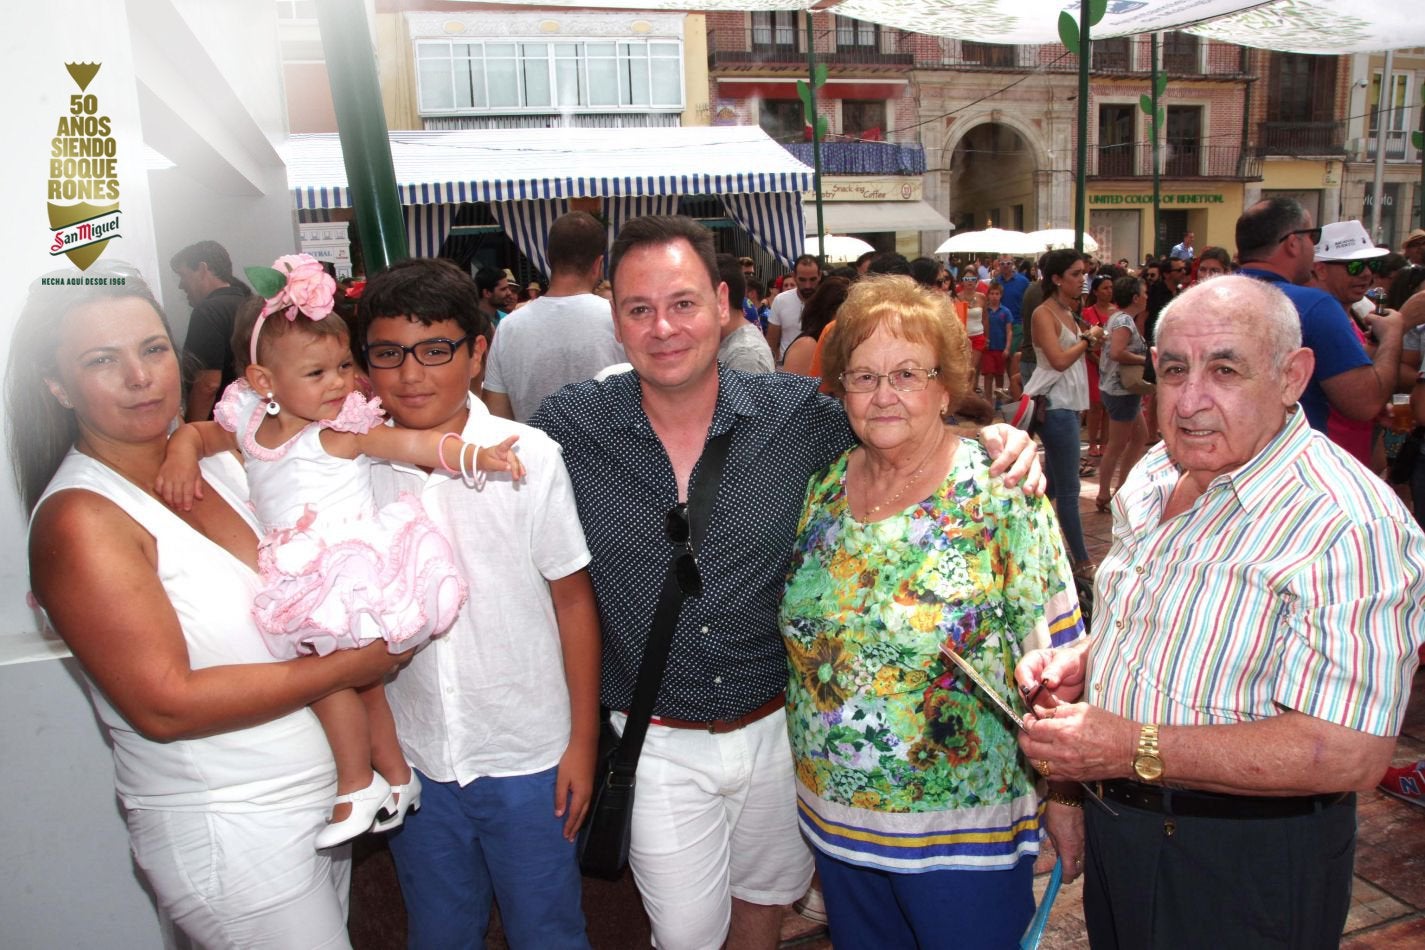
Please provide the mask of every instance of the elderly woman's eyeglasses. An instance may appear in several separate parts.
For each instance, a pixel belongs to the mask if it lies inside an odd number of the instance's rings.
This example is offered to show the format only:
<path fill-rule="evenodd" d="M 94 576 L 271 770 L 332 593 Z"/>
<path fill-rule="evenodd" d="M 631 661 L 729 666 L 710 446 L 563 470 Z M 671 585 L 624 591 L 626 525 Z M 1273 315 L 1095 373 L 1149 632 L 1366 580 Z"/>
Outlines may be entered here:
<path fill-rule="evenodd" d="M 408 356 L 413 356 L 422 366 L 433 367 L 450 363 L 459 347 L 470 340 L 472 336 L 468 335 L 458 340 L 437 338 L 421 341 L 411 346 L 390 342 L 368 343 L 364 348 L 368 365 L 373 368 L 392 369 L 399 368 Z"/>
<path fill-rule="evenodd" d="M 841 373 L 839 378 L 845 391 L 852 393 L 869 393 L 879 388 L 881 378 L 885 379 L 894 390 L 902 392 L 911 392 L 925 390 L 930 379 L 938 377 L 939 369 L 911 368 L 904 368 L 881 374 L 860 370 L 854 370 Z"/>

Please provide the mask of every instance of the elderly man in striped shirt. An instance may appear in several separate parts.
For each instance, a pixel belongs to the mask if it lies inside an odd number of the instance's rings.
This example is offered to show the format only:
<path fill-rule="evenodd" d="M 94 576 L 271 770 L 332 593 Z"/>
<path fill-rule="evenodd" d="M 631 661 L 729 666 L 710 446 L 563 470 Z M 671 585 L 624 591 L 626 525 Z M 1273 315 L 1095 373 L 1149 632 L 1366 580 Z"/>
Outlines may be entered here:
<path fill-rule="evenodd" d="M 1084 907 L 1093 947 L 1336 947 L 1350 906 L 1356 791 L 1371 788 L 1388 765 L 1406 705 L 1425 617 L 1425 538 L 1393 493 L 1348 454 L 1309 427 L 1297 401 L 1312 373 L 1313 353 L 1302 347 L 1297 313 L 1282 292 L 1262 282 L 1227 276 L 1189 290 L 1165 310 L 1158 331 L 1158 414 L 1165 442 L 1142 458 L 1115 499 L 1113 548 L 1098 570 L 1094 636 L 1074 646 L 1028 654 L 1016 672 L 1023 689 L 1043 695 L 1021 738 L 1021 749 L 1044 775 L 1096 783 L 1106 806 L 1088 808 Z"/>

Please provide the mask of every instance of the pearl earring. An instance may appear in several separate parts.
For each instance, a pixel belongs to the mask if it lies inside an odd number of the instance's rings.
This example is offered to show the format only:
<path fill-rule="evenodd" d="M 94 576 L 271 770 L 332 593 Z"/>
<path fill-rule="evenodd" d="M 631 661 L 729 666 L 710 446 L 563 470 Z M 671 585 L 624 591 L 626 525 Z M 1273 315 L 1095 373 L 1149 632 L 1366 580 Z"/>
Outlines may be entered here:
<path fill-rule="evenodd" d="M 280 413 L 280 405 L 276 400 L 273 393 L 270 391 L 266 393 L 267 401 L 265 408 L 266 415 L 275 416 Z"/>

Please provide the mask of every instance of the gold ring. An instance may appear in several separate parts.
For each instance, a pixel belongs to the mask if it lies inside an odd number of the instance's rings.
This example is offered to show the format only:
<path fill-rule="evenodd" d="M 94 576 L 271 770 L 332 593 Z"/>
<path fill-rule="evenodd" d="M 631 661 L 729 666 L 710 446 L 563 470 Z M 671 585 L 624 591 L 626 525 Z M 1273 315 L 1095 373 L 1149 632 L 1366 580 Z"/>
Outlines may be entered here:
<path fill-rule="evenodd" d="M 1050 764 L 1047 759 L 1040 759 L 1035 765 L 1036 770 L 1044 777 L 1049 777 L 1051 771 Z"/>

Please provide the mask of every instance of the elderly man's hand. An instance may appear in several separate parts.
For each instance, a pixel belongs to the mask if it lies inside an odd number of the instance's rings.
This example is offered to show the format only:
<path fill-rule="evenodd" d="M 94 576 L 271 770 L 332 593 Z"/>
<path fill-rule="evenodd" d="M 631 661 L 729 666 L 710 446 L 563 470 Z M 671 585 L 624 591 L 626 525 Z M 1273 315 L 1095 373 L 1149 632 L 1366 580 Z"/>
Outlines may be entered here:
<path fill-rule="evenodd" d="M 984 427 L 981 431 L 981 442 L 992 457 L 990 475 L 1003 475 L 1005 484 L 1012 487 L 1022 481 L 1025 494 L 1038 497 L 1044 494 L 1046 481 L 1038 461 L 1037 446 L 1027 433 L 1007 424 L 999 423 Z"/>
<path fill-rule="evenodd" d="M 1085 656 L 1092 638 L 1084 638 L 1065 647 L 1035 650 L 1026 654 L 1017 665 L 1014 674 L 1024 698 L 1035 697 L 1034 702 L 1049 707 L 1078 700 L 1082 695 L 1086 672 Z M 1036 696 L 1036 692 L 1042 684 L 1043 691 Z"/>
<path fill-rule="evenodd" d="M 1087 704 L 1077 704 L 1053 707 L 1036 706 L 1033 712 L 1041 718 L 1027 717 L 1018 739 L 1021 750 L 1040 773 L 1053 780 L 1088 781 L 1118 778 L 1130 775 L 1140 726 L 1133 721 Z"/>
<path fill-rule="evenodd" d="M 1044 818 L 1045 827 L 1053 842 L 1055 850 L 1063 864 L 1062 879 L 1064 883 L 1072 882 L 1082 874 L 1084 867 L 1085 841 L 1083 808 L 1065 805 L 1052 801 L 1046 803 Z M 1073 791 L 1077 792 L 1078 787 L 1073 785 Z"/>

